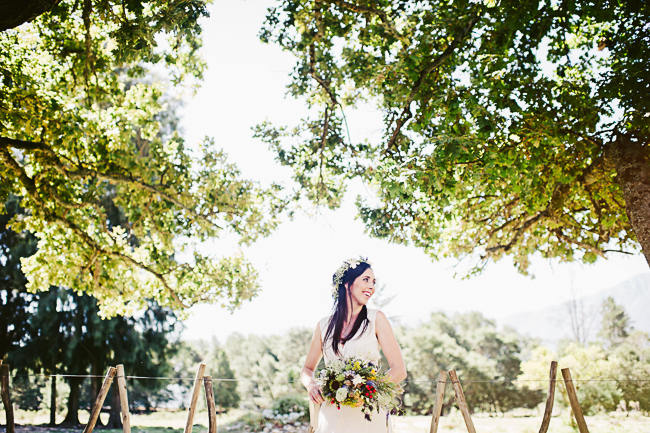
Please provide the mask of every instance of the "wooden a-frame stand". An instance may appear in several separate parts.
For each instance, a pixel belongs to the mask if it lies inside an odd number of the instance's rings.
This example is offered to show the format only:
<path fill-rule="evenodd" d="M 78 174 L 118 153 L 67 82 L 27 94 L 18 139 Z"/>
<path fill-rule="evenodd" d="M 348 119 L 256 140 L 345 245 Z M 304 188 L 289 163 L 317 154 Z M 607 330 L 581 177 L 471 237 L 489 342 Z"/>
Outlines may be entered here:
<path fill-rule="evenodd" d="M 437 433 L 440 421 L 442 410 L 443 399 L 448 375 L 451 380 L 454 389 L 456 401 L 464 419 L 467 429 L 469 433 L 476 433 L 465 398 L 462 387 L 455 370 L 449 370 L 448 372 L 440 371 L 437 382 L 435 404 L 429 433 Z M 572 412 L 576 421 L 580 433 L 589 433 L 582 411 L 577 398 L 577 394 L 571 376 L 569 368 L 561 369 Z M 547 433 L 553 409 L 556 382 L 557 362 L 553 360 L 551 363 L 549 377 L 549 391 L 539 433 Z"/>
<path fill-rule="evenodd" d="M 104 381 L 95 401 L 92 409 L 89 421 L 85 427 L 83 433 L 92 433 L 98 419 L 104 402 L 114 378 L 117 376 L 117 383 L 122 416 L 123 433 L 131 433 L 130 422 L 130 417 L 127 394 L 126 383 L 126 378 L 123 365 L 121 364 L 116 367 L 110 367 L 105 377 Z M 205 390 L 206 401 L 208 409 L 208 417 L 209 433 L 217 433 L 216 409 L 212 383 L 212 377 L 204 375 L 206 366 L 206 363 L 201 363 L 198 368 L 194 384 L 184 433 L 191 433 L 199 394 L 202 383 Z"/>

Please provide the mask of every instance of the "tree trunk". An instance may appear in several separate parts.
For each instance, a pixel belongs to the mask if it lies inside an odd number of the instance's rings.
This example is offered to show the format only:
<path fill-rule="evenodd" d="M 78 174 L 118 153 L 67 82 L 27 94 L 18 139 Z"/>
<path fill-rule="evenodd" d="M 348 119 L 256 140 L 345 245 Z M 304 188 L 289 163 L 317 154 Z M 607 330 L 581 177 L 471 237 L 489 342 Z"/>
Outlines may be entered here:
<path fill-rule="evenodd" d="M 50 419 L 49 426 L 56 426 L 56 401 L 57 395 L 56 380 L 56 376 L 52 374 L 51 379 L 51 388 L 50 411 Z"/>
<path fill-rule="evenodd" d="M 78 415 L 80 395 L 80 386 L 84 378 L 72 377 L 69 380 L 70 392 L 68 397 L 67 406 L 67 412 L 66 416 L 61 425 L 66 426 L 76 427 L 80 425 Z"/>
<path fill-rule="evenodd" d="M 117 381 L 114 381 L 111 391 L 112 396 L 111 401 L 111 406 L 109 418 L 108 423 L 105 425 L 110 428 L 122 428 L 122 423 L 120 415 L 120 406 L 119 393 L 117 387 Z"/>
<path fill-rule="evenodd" d="M 614 144 L 613 157 L 617 175 L 617 181 L 623 192 L 626 206 L 626 212 L 638 241 L 648 264 L 650 265 L 650 145 L 631 140 L 627 135 L 618 139 Z"/>

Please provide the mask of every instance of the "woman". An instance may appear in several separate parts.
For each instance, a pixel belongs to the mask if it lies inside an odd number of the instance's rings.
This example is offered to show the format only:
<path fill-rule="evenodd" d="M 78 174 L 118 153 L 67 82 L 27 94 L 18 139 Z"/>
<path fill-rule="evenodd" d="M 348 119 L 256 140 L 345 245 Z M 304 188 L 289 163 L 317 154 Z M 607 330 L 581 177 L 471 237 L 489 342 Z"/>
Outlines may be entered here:
<path fill-rule="evenodd" d="M 380 310 L 366 308 L 366 305 L 375 291 L 375 279 L 373 271 L 365 258 L 346 260 L 333 276 L 333 291 L 334 303 L 333 314 L 320 320 L 315 329 L 306 361 L 301 373 L 301 381 L 308 391 L 310 399 L 315 404 L 323 403 L 324 399 L 314 377 L 314 371 L 321 357 L 324 356 L 326 365 L 338 358 L 357 356 L 377 364 L 380 358 L 380 347 L 389 363 L 388 379 L 397 383 L 406 378 L 406 370 L 399 347 L 387 318 Z M 320 408 L 316 433 L 387 433 L 389 429 L 388 414 L 383 409 L 378 413 L 373 413 L 371 421 L 366 420 L 360 408 L 341 405 L 340 409 L 326 401 Z"/>

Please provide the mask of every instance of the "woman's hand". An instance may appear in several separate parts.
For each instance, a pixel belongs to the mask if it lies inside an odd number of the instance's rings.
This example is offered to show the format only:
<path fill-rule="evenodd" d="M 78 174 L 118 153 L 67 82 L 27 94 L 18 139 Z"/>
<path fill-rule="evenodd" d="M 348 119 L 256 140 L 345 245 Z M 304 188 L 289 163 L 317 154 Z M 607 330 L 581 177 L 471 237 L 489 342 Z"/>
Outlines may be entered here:
<path fill-rule="evenodd" d="M 321 393 L 320 388 L 316 383 L 316 382 L 313 381 L 309 383 L 308 388 L 307 386 L 310 400 L 316 404 L 321 404 L 324 400 L 324 398 Z"/>

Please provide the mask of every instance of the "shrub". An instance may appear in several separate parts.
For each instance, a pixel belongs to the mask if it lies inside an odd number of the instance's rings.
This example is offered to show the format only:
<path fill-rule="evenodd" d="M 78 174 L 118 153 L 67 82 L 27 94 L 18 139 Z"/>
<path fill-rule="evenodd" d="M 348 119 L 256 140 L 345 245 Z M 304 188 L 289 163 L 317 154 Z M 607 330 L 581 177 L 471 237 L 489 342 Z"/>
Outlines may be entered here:
<path fill-rule="evenodd" d="M 309 417 L 309 405 L 307 400 L 303 397 L 295 395 L 287 395 L 275 400 L 271 409 L 263 412 L 265 417 L 281 422 L 282 424 L 291 423 L 299 421 L 308 421 Z"/>

